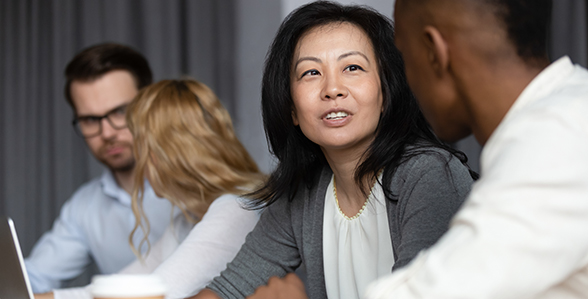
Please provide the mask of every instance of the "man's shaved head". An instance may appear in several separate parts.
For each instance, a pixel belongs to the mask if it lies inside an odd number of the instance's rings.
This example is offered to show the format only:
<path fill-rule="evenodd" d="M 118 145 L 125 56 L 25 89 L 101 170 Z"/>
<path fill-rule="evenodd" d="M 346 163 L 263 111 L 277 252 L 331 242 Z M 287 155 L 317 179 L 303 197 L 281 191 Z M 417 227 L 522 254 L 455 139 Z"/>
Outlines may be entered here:
<path fill-rule="evenodd" d="M 427 22 L 444 21 L 435 14 L 446 12 L 456 8 L 467 9 L 471 14 L 484 15 L 490 13 L 507 34 L 508 39 L 516 49 L 518 56 L 527 62 L 540 61 L 547 58 L 547 39 L 552 7 L 552 0 L 397 0 L 397 4 L 403 7 L 412 9 L 417 7 L 425 10 L 426 14 L 420 16 L 427 16 L 427 20 L 421 20 Z"/>
<path fill-rule="evenodd" d="M 551 0 L 396 0 L 394 15 L 396 23 L 395 41 L 404 58 L 408 82 L 420 103 L 426 117 L 439 137 L 447 141 L 456 141 L 472 132 L 481 143 L 485 142 L 522 90 L 549 62 L 547 54 L 547 34 L 552 5 Z"/>

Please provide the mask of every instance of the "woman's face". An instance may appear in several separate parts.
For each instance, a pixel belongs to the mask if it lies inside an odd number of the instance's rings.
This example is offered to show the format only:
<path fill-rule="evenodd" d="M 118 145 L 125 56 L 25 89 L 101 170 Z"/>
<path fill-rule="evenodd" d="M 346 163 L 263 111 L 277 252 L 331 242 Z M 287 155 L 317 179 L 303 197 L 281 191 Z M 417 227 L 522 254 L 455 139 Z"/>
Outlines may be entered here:
<path fill-rule="evenodd" d="M 292 115 L 294 124 L 299 126 L 306 137 L 320 146 L 324 151 L 337 150 L 358 150 L 363 153 L 373 139 L 382 109 L 382 95 L 377 63 L 371 42 L 367 35 L 358 27 L 349 23 L 334 23 L 314 28 L 301 37 L 294 52 L 291 76 L 291 92 L 294 104 Z"/>

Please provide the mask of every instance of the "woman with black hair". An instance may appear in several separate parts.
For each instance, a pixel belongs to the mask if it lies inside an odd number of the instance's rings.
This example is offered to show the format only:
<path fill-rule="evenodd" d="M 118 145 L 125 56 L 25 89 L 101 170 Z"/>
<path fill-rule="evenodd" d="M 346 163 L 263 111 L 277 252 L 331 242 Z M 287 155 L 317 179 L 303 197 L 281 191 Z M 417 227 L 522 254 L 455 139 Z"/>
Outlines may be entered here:
<path fill-rule="evenodd" d="M 197 299 L 216 295 L 226 298 L 242 298 L 251 294 L 273 276 L 284 276 L 304 263 L 307 272 L 306 287 L 310 298 L 359 298 L 370 282 L 408 263 L 419 251 L 432 245 L 447 230 L 449 222 L 469 191 L 474 174 L 467 168 L 465 155 L 441 143 L 431 131 L 407 85 L 401 57 L 394 44 L 392 23 L 387 18 L 365 7 L 345 6 L 328 2 L 314 2 L 301 7 L 288 16 L 281 26 L 271 46 L 264 70 L 262 93 L 262 106 L 265 130 L 273 153 L 280 162 L 264 186 L 254 193 L 254 207 L 267 207 L 257 226 L 249 236 L 237 256 Z"/>

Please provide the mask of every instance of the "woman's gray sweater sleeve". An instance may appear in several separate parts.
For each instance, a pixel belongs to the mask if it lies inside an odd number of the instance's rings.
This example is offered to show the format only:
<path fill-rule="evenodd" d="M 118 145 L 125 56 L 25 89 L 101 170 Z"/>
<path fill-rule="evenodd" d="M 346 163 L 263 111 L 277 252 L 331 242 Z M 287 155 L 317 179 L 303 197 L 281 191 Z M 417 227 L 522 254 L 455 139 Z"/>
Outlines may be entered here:
<path fill-rule="evenodd" d="M 393 270 L 406 265 L 422 250 L 431 246 L 447 231 L 450 221 L 465 199 L 470 190 L 473 181 L 468 171 L 456 157 L 447 158 L 448 153 L 429 153 L 420 155 L 410 160 L 405 164 L 398 168 L 398 172 L 394 177 L 392 185 L 397 193 L 399 199 L 390 203 L 394 206 L 396 216 L 391 224 L 391 238 L 396 245 L 394 251 L 396 258 Z"/>
<path fill-rule="evenodd" d="M 243 246 L 235 258 L 221 274 L 212 281 L 207 287 L 214 291 L 223 298 L 243 298 L 253 293 L 258 286 L 265 285 L 270 277 L 275 276 L 281 277 L 297 268 L 301 262 L 299 251 L 295 240 L 290 218 L 290 208 L 288 200 L 278 200 L 264 211 L 258 223 L 254 229 L 247 237 Z"/>

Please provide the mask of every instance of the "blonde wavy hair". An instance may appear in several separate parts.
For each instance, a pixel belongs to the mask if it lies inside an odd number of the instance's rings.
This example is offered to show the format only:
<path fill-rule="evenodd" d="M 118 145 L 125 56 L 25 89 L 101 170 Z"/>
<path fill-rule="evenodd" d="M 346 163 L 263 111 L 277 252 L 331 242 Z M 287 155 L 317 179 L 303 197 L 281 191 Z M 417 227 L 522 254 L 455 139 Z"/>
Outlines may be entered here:
<path fill-rule="evenodd" d="M 266 178 L 259 170 L 257 165 L 237 138 L 229 114 L 211 89 L 196 80 L 163 80 L 141 90 L 127 108 L 127 124 L 134 138 L 134 152 L 136 160 L 132 206 L 136 219 L 136 224 L 129 238 L 133 251 L 141 259 L 140 249 L 145 242 L 150 249 L 148 238 L 149 224 L 142 207 L 146 176 L 157 195 L 167 199 L 174 205 L 180 208 L 187 219 L 195 224 L 200 220 L 214 200 L 224 194 L 242 195 L 258 188 Z M 136 249 L 133 243 L 132 237 L 140 226 L 145 236 Z"/>

